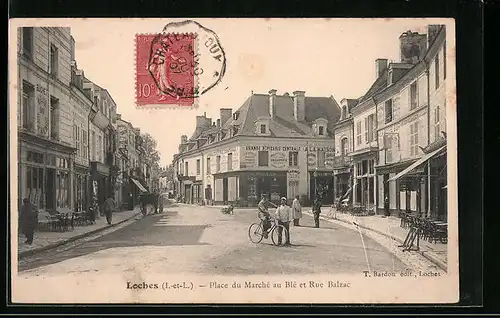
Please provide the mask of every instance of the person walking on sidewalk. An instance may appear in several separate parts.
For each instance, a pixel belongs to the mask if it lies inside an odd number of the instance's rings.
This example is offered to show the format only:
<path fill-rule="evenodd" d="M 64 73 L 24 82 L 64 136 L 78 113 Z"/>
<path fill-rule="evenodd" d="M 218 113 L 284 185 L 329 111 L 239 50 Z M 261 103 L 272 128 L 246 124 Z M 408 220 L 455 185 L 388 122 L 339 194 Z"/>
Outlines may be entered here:
<path fill-rule="evenodd" d="M 299 195 L 296 195 L 294 201 L 293 199 L 292 208 L 293 218 L 294 226 L 300 226 L 300 224 L 299 223 L 302 216 L 301 208 L 302 209 L 299 199 Z"/>
<path fill-rule="evenodd" d="M 321 196 L 318 194 L 313 204 L 313 211 L 315 226 L 315 228 L 319 228 L 319 217 L 321 212 L 322 200 Z"/>
<path fill-rule="evenodd" d="M 24 198 L 22 207 L 21 205 L 20 221 L 21 229 L 27 240 L 24 242 L 31 245 L 33 241 L 35 229 L 38 223 L 38 212 L 35 205 L 30 202 L 28 198 Z"/>
<path fill-rule="evenodd" d="M 107 222 L 110 226 L 112 223 L 112 215 L 115 209 L 115 202 L 112 196 L 109 196 L 105 201 L 103 206 L 105 215 L 106 217 Z"/>
<path fill-rule="evenodd" d="M 289 226 L 291 218 L 291 210 L 289 206 L 287 204 L 287 199 L 284 197 L 282 197 L 280 206 L 276 209 L 275 217 L 278 224 L 283 226 L 286 230 L 285 232 L 286 240 L 284 245 L 286 246 L 290 246 L 291 245 L 290 238 L 290 230 Z M 279 227 L 278 230 L 278 245 L 281 245 L 282 239 L 282 234 L 283 228 Z"/>
<path fill-rule="evenodd" d="M 384 213 L 386 217 L 390 216 L 390 211 L 389 198 L 390 197 L 386 196 L 384 202 Z"/>

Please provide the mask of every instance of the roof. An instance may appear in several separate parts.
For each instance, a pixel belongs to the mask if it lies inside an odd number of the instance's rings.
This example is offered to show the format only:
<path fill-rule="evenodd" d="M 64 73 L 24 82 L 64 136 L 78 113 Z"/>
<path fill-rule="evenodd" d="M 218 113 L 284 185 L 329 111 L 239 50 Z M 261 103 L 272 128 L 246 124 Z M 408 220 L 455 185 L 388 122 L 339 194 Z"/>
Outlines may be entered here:
<path fill-rule="evenodd" d="M 378 92 L 382 90 L 387 87 L 388 77 L 388 69 L 385 69 L 381 76 L 376 79 L 375 81 L 365 94 L 359 99 L 359 103 L 357 104 L 360 104 L 370 98 Z"/>
<path fill-rule="evenodd" d="M 340 108 L 336 101 L 330 97 L 305 97 L 305 118 L 304 122 L 295 120 L 293 113 L 294 104 L 292 96 L 287 96 L 277 95 L 275 100 L 276 106 L 276 114 L 270 125 L 270 130 L 271 136 L 278 137 L 286 137 L 305 136 L 311 134 L 311 128 L 310 124 L 315 120 L 322 117 L 331 122 L 337 121 L 340 116 Z M 252 136 L 256 135 L 254 122 L 260 117 L 264 117 L 269 116 L 269 95 L 265 94 L 252 94 L 238 110 L 240 113 L 238 120 L 230 120 L 223 126 L 241 125 L 238 135 Z"/>

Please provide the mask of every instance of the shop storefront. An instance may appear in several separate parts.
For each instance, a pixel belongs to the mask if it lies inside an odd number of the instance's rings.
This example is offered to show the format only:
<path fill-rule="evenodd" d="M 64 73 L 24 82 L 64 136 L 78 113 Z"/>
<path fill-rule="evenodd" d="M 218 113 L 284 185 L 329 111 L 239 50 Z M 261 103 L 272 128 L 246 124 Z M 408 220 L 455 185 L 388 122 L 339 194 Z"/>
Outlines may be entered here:
<path fill-rule="evenodd" d="M 89 183 L 88 178 L 89 180 L 88 171 L 88 167 L 82 166 L 75 164 L 74 169 L 75 167 L 73 183 L 74 197 L 74 211 L 77 212 L 86 211 L 88 206 L 88 191 Z"/>
<path fill-rule="evenodd" d="M 334 204 L 334 183 L 333 172 L 327 171 L 309 171 L 309 176 L 310 176 L 309 180 L 310 198 L 316 198 L 316 194 L 319 193 L 322 195 L 323 201 L 322 200 L 323 205 L 330 204 Z"/>
<path fill-rule="evenodd" d="M 40 209 L 53 210 L 67 208 L 71 208 L 72 191 L 71 190 L 71 155 L 73 148 L 51 142 L 47 140 L 37 140 L 32 143 L 29 136 L 24 140 L 20 138 L 19 161 L 19 204 L 21 204 L 22 199 L 27 198 Z"/>
<path fill-rule="evenodd" d="M 90 163 L 91 185 L 92 200 L 94 204 L 98 204 L 100 206 L 103 204 L 107 197 L 109 197 L 111 193 L 109 193 L 109 167 L 99 162 L 94 161 Z"/>
<path fill-rule="evenodd" d="M 260 200 L 262 194 L 266 194 L 272 202 L 278 204 L 281 197 L 286 197 L 289 192 L 287 188 L 287 171 L 242 171 L 238 172 L 234 172 L 214 174 L 214 204 L 223 204 L 232 203 L 241 206 L 256 206 Z M 298 182 L 299 181 L 291 178 L 290 183 Z"/>
<path fill-rule="evenodd" d="M 375 172 L 375 155 L 367 155 L 369 156 L 364 156 L 354 159 L 354 199 L 353 201 L 355 206 L 360 206 L 369 211 L 376 213 L 376 208 L 375 204 L 376 194 L 377 193 L 375 179 L 376 181 Z"/>
<path fill-rule="evenodd" d="M 446 222 L 447 220 L 447 154 L 445 150 L 444 152 L 439 155 L 433 158 L 429 161 L 430 167 L 430 189 L 431 193 L 430 197 L 431 203 L 431 211 L 430 216 L 431 218 Z"/>

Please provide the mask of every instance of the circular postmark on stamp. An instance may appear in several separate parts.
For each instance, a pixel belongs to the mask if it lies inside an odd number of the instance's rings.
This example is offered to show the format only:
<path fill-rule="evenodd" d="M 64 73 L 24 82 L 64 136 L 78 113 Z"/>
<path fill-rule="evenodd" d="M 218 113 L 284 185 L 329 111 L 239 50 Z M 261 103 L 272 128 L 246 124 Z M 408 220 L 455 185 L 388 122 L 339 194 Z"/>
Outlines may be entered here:
<path fill-rule="evenodd" d="M 156 35 L 152 41 L 149 54 L 148 71 L 159 91 L 178 99 L 195 98 L 201 96 L 221 82 L 226 70 L 226 57 L 222 46 L 217 35 L 211 30 L 192 20 L 168 23 L 160 34 Z"/>

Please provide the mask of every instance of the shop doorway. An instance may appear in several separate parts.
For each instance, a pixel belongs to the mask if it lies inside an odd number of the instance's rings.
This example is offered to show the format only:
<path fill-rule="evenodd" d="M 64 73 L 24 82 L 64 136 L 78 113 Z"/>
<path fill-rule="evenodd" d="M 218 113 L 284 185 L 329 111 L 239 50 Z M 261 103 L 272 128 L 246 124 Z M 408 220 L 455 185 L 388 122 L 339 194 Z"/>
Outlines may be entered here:
<path fill-rule="evenodd" d="M 226 204 L 228 200 L 228 178 L 223 178 L 222 182 L 223 184 L 223 200 L 224 204 Z"/>
<path fill-rule="evenodd" d="M 191 202 L 191 185 L 185 185 L 185 197 L 184 195 L 185 203 L 186 203 L 190 204 Z"/>
<path fill-rule="evenodd" d="M 46 195 L 46 205 L 47 209 L 55 209 L 55 188 L 56 184 L 55 177 L 55 169 L 47 168 L 47 177 L 46 184 L 47 188 Z"/>

